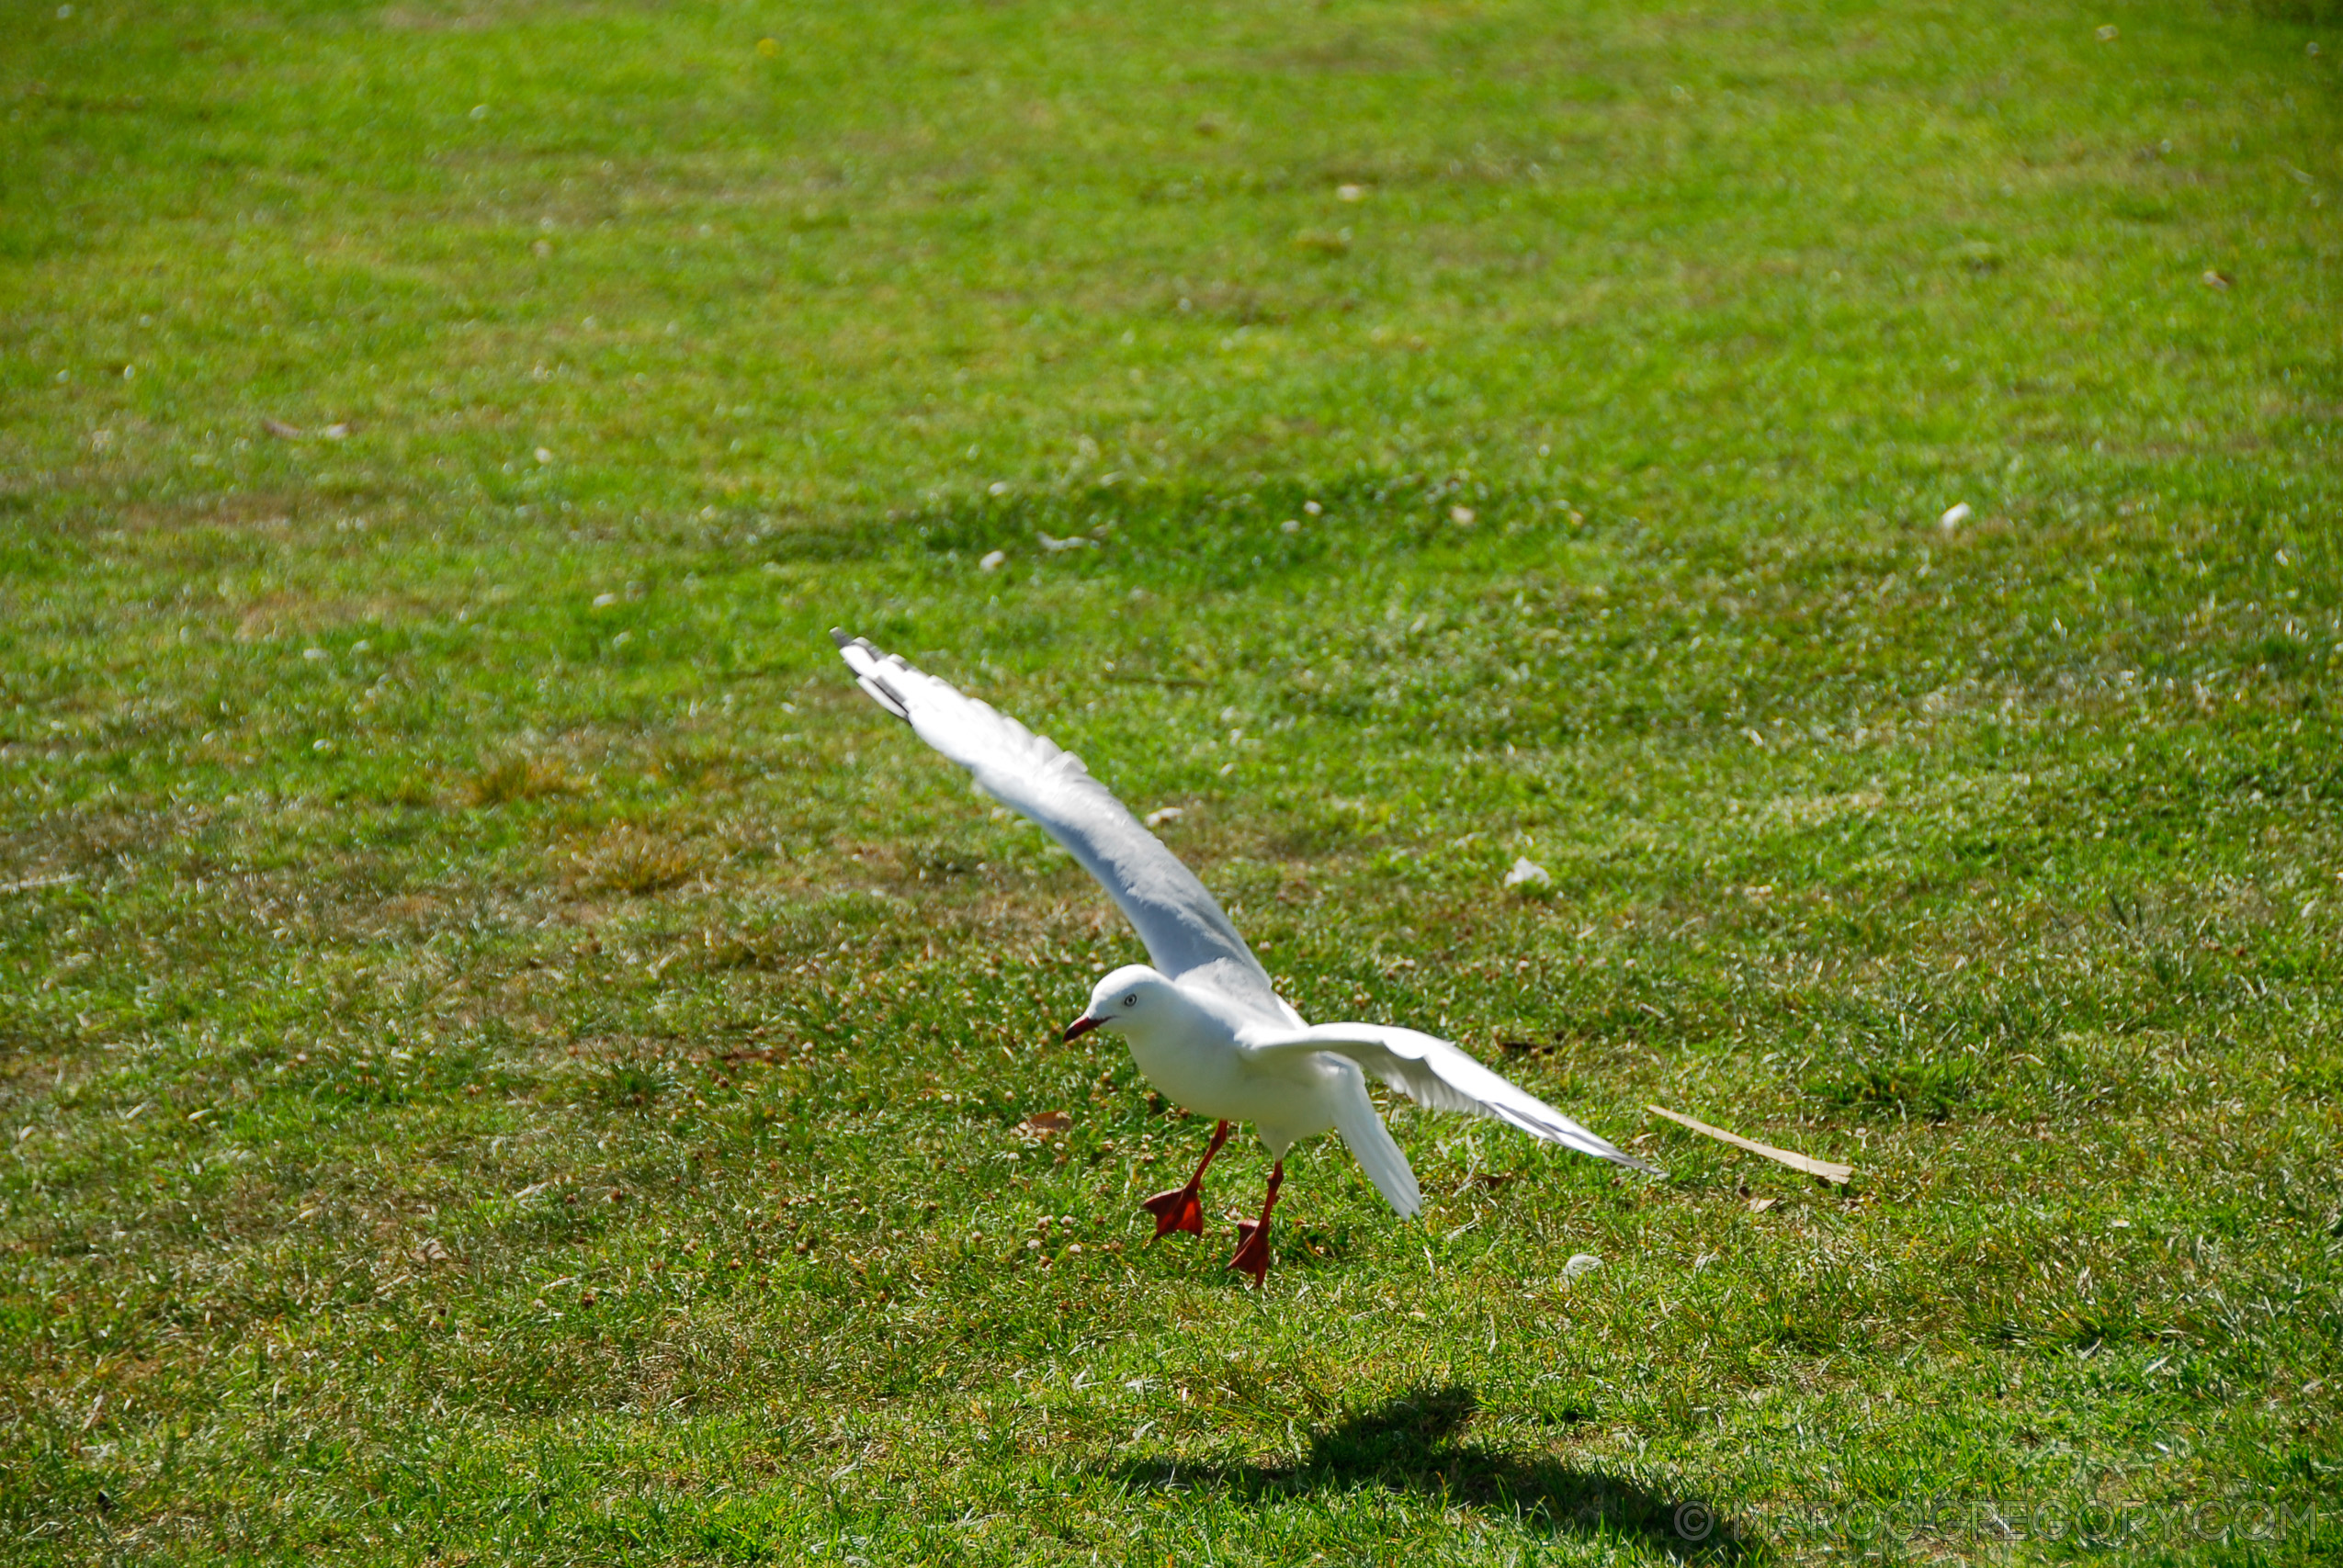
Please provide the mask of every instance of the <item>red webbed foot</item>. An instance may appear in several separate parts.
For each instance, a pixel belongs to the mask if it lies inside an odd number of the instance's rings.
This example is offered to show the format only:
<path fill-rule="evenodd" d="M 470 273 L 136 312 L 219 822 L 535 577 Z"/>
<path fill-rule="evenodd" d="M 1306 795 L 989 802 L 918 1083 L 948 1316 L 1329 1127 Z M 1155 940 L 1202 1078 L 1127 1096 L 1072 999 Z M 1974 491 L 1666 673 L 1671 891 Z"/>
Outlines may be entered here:
<path fill-rule="evenodd" d="M 1229 1262 L 1229 1268 L 1250 1273 L 1257 1289 L 1262 1284 L 1273 1261 L 1269 1242 L 1269 1223 L 1282 1186 L 1283 1168 L 1281 1159 L 1273 1165 L 1268 1182 L 1262 1208 L 1257 1220 L 1239 1222 L 1239 1247 Z"/>
<path fill-rule="evenodd" d="M 1228 1268 L 1251 1274 L 1256 1288 L 1262 1284 L 1273 1260 L 1269 1243 L 1268 1226 L 1262 1222 L 1255 1220 L 1238 1221 L 1240 1246 L 1229 1261 Z"/>
<path fill-rule="evenodd" d="M 1183 1188 L 1159 1193 L 1143 1201 L 1142 1207 L 1156 1217 L 1156 1231 L 1149 1242 L 1175 1230 L 1200 1236 L 1204 1231 L 1201 1202 L 1203 1176 L 1228 1136 L 1230 1123 L 1223 1119 L 1218 1122 L 1206 1150 L 1189 1182 Z"/>
<path fill-rule="evenodd" d="M 1203 1230 L 1200 1186 L 1192 1184 L 1186 1187 L 1158 1193 L 1143 1201 L 1142 1208 L 1155 1216 L 1156 1228 L 1152 1241 L 1176 1230 L 1201 1236 Z"/>

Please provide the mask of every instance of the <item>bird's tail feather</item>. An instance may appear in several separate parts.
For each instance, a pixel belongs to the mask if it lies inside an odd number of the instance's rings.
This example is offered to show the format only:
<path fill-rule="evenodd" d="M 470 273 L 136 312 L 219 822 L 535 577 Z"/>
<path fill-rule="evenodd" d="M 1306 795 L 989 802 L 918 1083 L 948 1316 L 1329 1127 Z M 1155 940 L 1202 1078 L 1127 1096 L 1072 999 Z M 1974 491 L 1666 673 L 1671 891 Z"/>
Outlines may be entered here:
<path fill-rule="evenodd" d="M 1353 1069 L 1346 1091 L 1336 1095 L 1336 1127 L 1375 1189 L 1402 1218 L 1411 1218 L 1421 1210 L 1421 1191 L 1409 1164 L 1386 1127 L 1366 1093 L 1364 1077 Z"/>

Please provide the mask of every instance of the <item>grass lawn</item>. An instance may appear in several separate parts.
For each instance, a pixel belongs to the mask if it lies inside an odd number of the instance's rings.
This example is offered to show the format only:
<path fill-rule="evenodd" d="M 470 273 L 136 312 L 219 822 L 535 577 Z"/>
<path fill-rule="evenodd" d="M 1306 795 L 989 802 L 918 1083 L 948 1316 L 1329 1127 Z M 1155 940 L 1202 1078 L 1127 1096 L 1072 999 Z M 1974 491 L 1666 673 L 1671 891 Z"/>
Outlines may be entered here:
<path fill-rule="evenodd" d="M 0 1560 L 42 1562 L 1530 1563 L 1977 1559 L 2292 1562 L 2343 1556 L 2343 16 L 2279 0 L 1582 0 L 1133 5 L 38 0 L 0 18 Z M 1208 1185 L 1209 1235 L 1145 1249 L 1138 1197 L 1182 1179 L 1208 1128 L 1152 1100 L 1116 1044 L 1056 1034 L 1136 942 L 1085 876 L 853 690 L 824 634 L 842 624 L 1075 748 L 1204 874 L 1304 1012 L 1436 1028 L 1670 1172 L 1642 1179 L 1484 1123 L 1392 1109 L 1429 1210 L 1397 1222 L 1337 1144 L 1292 1162 L 1265 1292 L 1222 1267 L 1267 1162 L 1234 1143 Z M 1652 1102 L 1857 1168 L 1842 1191 L 1680 1131 Z M 1551 874 L 1535 897 L 1500 886 L 1521 856 Z"/>

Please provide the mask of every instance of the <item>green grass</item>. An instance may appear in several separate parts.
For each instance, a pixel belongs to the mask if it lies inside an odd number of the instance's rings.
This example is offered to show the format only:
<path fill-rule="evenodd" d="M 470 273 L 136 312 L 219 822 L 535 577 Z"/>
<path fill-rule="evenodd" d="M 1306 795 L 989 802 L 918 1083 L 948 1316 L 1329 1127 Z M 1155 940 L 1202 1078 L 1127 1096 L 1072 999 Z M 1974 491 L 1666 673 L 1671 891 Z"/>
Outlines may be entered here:
<path fill-rule="evenodd" d="M 2342 1553 L 2343 573 L 2337 18 L 2320 5 L 1911 3 L 1107 6 L 42 5 L 0 28 L 0 1557 L 40 1562 L 1532 1562 L 1980 1558 L 2301 1562 Z M 1633 1179 L 1487 1124 L 1393 1111 L 1431 1206 L 1397 1223 L 1337 1147 L 1296 1158 L 1265 1293 L 1220 1267 L 1264 1166 L 1251 1147 L 1216 1168 L 1210 1237 L 1142 1250 L 1135 1199 L 1183 1175 L 1205 1130 L 1155 1103 L 1111 1043 L 1053 1043 L 1099 971 L 1139 953 L 1098 892 L 851 689 L 823 634 L 838 623 L 911 656 L 1074 748 L 1200 868 L 1304 1011 L 1436 1027 L 1670 1171 Z M 1858 1168 L 1843 1194 L 1681 1133 L 1650 1101 Z M 1545 897 L 1500 889 L 1517 855 L 1552 873 Z"/>

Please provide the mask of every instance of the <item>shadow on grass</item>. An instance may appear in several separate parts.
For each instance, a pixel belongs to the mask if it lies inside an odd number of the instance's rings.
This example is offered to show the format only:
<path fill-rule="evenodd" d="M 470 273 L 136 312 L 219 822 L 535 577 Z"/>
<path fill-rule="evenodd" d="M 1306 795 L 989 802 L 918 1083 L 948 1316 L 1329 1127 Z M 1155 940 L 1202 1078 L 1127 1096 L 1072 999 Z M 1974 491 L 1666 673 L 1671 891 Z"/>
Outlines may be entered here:
<path fill-rule="evenodd" d="M 1353 1415 L 1316 1435 L 1306 1456 L 1292 1465 L 1180 1463 L 1167 1459 L 1134 1459 L 1104 1469 L 1134 1490 L 1213 1490 L 1239 1502 L 1375 1486 L 1436 1494 L 1448 1500 L 1511 1513 L 1551 1533 L 1644 1541 L 1680 1558 L 1695 1555 L 1713 1562 L 1753 1562 L 1771 1555 L 1748 1530 L 1697 1498 L 1668 1496 L 1629 1481 L 1554 1461 L 1523 1460 L 1459 1440 L 1478 1403 L 1470 1388 L 1426 1386 Z"/>

